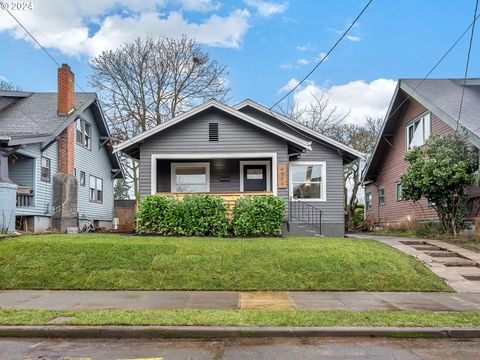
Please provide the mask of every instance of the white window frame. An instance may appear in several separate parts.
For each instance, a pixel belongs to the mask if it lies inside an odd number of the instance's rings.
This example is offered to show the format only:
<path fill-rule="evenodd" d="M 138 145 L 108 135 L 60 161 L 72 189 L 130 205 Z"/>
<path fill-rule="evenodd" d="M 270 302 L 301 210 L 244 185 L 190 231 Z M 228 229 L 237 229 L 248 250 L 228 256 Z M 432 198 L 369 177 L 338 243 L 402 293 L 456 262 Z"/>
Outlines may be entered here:
<path fill-rule="evenodd" d="M 159 153 L 151 154 L 150 161 L 151 159 L 150 168 L 150 193 L 153 195 L 157 193 L 157 160 L 161 159 L 168 160 L 189 160 L 191 161 L 197 159 L 201 160 L 210 159 L 248 159 L 269 158 L 272 162 L 272 166 L 271 168 L 272 174 L 271 178 L 273 195 L 277 195 L 277 153 L 273 152 L 254 152 L 250 153 L 246 152 L 240 153 L 185 153 L 181 154 L 163 153 Z"/>
<path fill-rule="evenodd" d="M 40 170 L 41 177 L 41 181 L 44 182 L 50 183 L 51 181 L 52 163 L 51 159 L 42 155 L 40 161 L 41 172 Z M 47 169 L 48 169 L 48 179 L 42 176 L 42 172 L 44 168 Z M 43 161 L 44 159 L 47 160 L 48 164 L 48 168 L 43 166 Z"/>
<path fill-rule="evenodd" d="M 186 163 L 182 162 L 180 163 L 171 163 L 171 193 L 178 193 L 176 190 L 176 170 L 177 168 L 186 167 L 194 167 L 203 168 L 205 169 L 206 177 L 206 191 L 204 192 L 210 192 L 210 163 L 208 162 L 192 162 Z"/>
<path fill-rule="evenodd" d="M 86 149 L 91 150 L 92 138 L 92 125 L 88 122 L 81 118 L 79 118 L 75 121 L 80 124 L 80 129 L 77 129 L 77 124 L 75 124 L 75 132 L 76 144 L 80 145 Z M 85 144 L 85 140 L 87 136 L 88 138 L 88 145 Z M 87 134 L 86 125 L 88 125 L 89 130 Z M 78 134 L 79 136 L 78 131 L 80 131 L 81 135 L 79 138 Z"/>
<path fill-rule="evenodd" d="M 365 193 L 365 211 L 368 212 L 372 210 L 373 202 L 373 196 L 371 191 Z M 368 200 L 368 197 L 370 197 L 370 200 Z M 371 205 L 368 205 L 369 204 Z"/>
<path fill-rule="evenodd" d="M 105 195 L 104 190 L 104 182 L 103 178 L 90 174 L 89 175 L 89 201 L 93 203 L 103 204 L 104 196 Z M 94 178 L 95 180 L 95 199 L 92 199 L 91 196 L 91 189 L 93 189 L 91 186 L 91 178 Z M 97 186 L 97 180 L 100 180 L 102 185 L 101 187 L 102 199 L 100 200 L 98 200 L 98 192 L 99 190 Z"/>
<path fill-rule="evenodd" d="M 266 165 L 266 191 L 269 192 L 271 191 L 271 164 L 270 160 L 247 160 L 243 161 L 240 161 L 240 192 L 244 192 L 244 166 L 247 165 Z"/>
<path fill-rule="evenodd" d="M 406 127 L 405 133 L 406 137 L 406 146 L 407 150 L 409 150 L 414 147 L 419 147 L 425 145 L 428 139 L 431 135 L 431 117 L 430 112 L 426 112 L 408 123 Z M 411 146 L 409 142 L 409 133 L 410 129 L 412 129 L 415 123 L 420 122 L 418 121 L 422 122 L 423 132 L 423 137 L 422 141 L 424 141 L 420 144 L 414 145 Z"/>
<path fill-rule="evenodd" d="M 292 200 L 296 201 L 313 202 L 327 202 L 327 190 L 326 167 L 326 161 L 293 161 L 289 163 L 289 196 Z M 293 199 L 293 176 L 292 167 L 296 165 L 321 165 L 321 176 L 322 180 L 321 187 L 321 194 L 324 196 L 321 198 L 297 199 Z"/>

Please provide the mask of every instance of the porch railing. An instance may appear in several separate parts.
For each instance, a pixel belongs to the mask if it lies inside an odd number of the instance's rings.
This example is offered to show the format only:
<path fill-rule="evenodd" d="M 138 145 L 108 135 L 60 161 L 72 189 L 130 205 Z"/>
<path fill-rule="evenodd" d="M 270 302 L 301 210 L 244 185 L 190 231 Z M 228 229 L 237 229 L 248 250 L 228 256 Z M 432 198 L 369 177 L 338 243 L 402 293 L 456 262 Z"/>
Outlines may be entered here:
<path fill-rule="evenodd" d="M 322 211 L 314 206 L 305 202 L 289 197 L 288 200 L 288 226 L 290 226 L 290 223 L 302 223 L 310 226 L 318 230 L 318 234 L 322 234 Z"/>
<path fill-rule="evenodd" d="M 30 207 L 34 206 L 34 194 L 32 193 L 28 194 L 24 193 L 17 193 L 16 198 L 16 206 L 19 207 Z"/>

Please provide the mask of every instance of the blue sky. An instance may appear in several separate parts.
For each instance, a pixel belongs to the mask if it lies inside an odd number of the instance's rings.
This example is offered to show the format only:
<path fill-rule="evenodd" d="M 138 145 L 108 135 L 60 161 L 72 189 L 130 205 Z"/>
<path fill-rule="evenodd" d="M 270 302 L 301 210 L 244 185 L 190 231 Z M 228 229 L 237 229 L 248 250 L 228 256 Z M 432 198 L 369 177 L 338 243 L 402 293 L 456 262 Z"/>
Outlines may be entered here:
<path fill-rule="evenodd" d="M 228 67 L 231 90 L 231 104 L 248 97 L 270 106 L 282 93 L 303 76 L 335 41 L 364 5 L 365 1 L 311 0 L 270 1 L 256 0 L 221 1 L 209 0 L 70 0 L 35 0 L 31 11 L 19 11 L 13 12 L 49 50 L 59 62 L 69 63 L 75 73 L 77 82 L 84 88 L 90 90 L 86 80 L 90 72 L 88 60 L 103 49 L 113 48 L 123 41 L 136 36 L 179 36 L 183 33 L 195 37 L 213 57 Z M 453 1 L 449 0 L 405 0 L 399 1 L 375 0 L 350 34 L 309 80 L 293 97 L 301 104 L 308 103 L 312 93 L 326 91 L 331 98 L 332 106 L 351 113 L 351 121 L 361 121 L 366 116 L 380 116 L 384 113 L 397 79 L 401 77 L 423 77 L 441 55 L 470 23 L 473 16 L 474 0 Z M 40 91 L 56 91 L 56 67 L 46 55 L 32 43 L 4 12 L 0 10 L 0 77 L 7 79 L 25 90 Z M 464 70 L 468 41 L 468 35 L 434 73 L 432 77 L 462 77 Z M 479 47 L 475 41 L 472 53 L 470 77 L 478 77 L 480 69 Z"/>

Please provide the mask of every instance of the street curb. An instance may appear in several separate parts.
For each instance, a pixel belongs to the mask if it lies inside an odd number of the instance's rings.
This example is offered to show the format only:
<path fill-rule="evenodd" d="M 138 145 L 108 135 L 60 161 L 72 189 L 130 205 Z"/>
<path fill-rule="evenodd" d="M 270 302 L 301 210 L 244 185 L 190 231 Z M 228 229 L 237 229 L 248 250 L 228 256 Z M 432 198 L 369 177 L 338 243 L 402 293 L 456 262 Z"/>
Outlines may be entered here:
<path fill-rule="evenodd" d="M 408 327 L 213 327 L 191 326 L 0 326 L 0 338 L 138 338 L 149 339 L 154 338 L 215 339 L 238 338 L 304 337 L 382 337 L 405 338 L 480 338 L 480 328 L 430 328 Z"/>

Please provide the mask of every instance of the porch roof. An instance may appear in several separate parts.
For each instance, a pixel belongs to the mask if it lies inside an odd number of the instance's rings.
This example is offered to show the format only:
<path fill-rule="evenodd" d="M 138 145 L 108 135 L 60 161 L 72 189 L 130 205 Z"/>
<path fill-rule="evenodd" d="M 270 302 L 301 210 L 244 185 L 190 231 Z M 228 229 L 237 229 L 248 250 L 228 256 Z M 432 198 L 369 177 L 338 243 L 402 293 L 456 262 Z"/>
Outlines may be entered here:
<path fill-rule="evenodd" d="M 272 134 L 282 138 L 302 149 L 311 150 L 311 142 L 293 135 L 267 124 L 218 101 L 212 99 L 170 120 L 158 125 L 153 128 L 142 133 L 114 147 L 114 153 L 121 151 L 135 158 L 135 148 L 136 144 L 151 136 L 159 133 L 197 114 L 210 108 L 214 108 L 234 116 L 238 119 L 262 129 Z"/>

